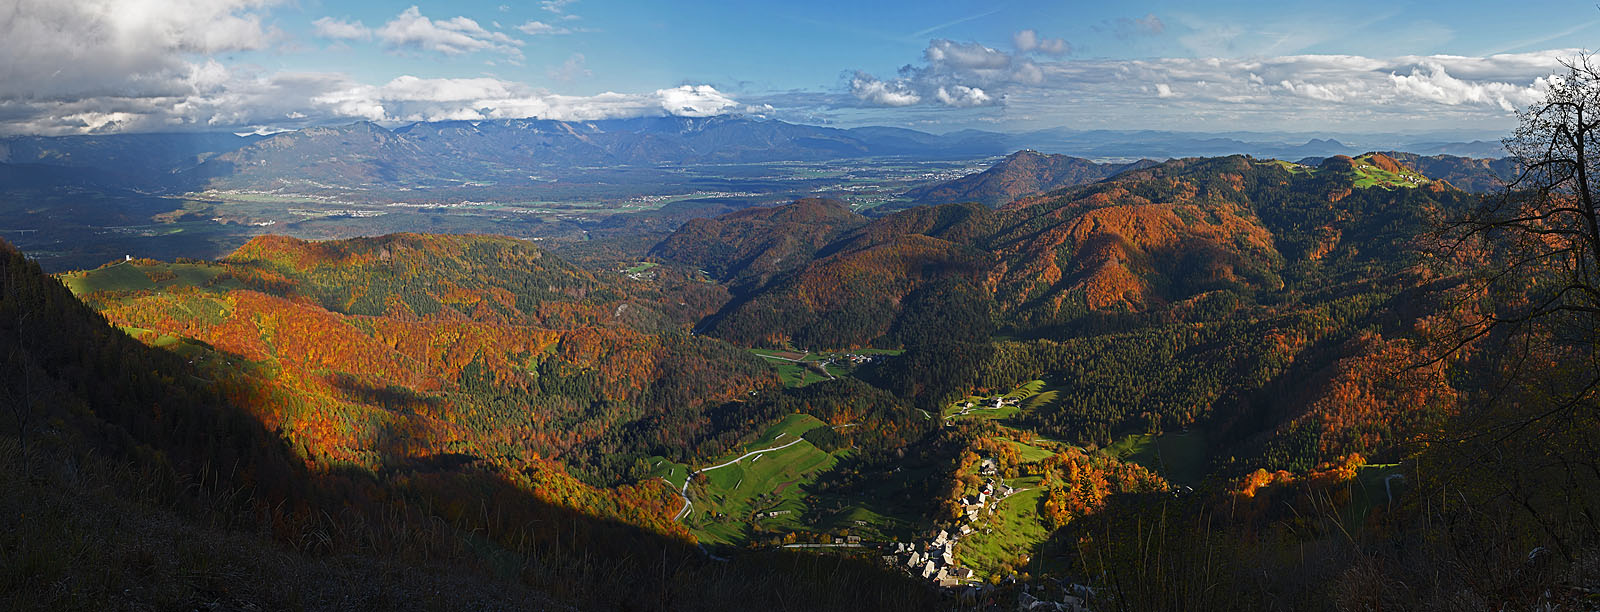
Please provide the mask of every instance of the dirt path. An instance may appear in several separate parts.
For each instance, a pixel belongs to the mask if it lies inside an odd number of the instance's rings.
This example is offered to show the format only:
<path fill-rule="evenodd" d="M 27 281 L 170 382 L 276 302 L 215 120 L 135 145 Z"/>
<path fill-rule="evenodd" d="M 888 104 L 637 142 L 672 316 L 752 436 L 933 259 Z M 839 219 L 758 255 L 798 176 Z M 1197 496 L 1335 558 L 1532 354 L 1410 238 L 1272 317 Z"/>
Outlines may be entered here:
<path fill-rule="evenodd" d="M 697 473 L 708 471 L 737 463 L 750 456 L 783 449 L 803 441 L 803 438 L 796 438 L 795 440 L 783 445 L 750 452 L 736 459 L 714 466 L 704 468 L 696 472 Z M 780 437 L 787 434 L 780 434 Z"/>
<path fill-rule="evenodd" d="M 692 510 L 692 503 L 687 496 L 687 488 L 692 479 L 697 474 L 737 463 L 749 457 L 783 449 L 803 441 L 803 438 L 797 437 L 792 441 L 782 445 L 753 451 L 727 462 L 695 471 L 691 470 L 686 476 L 683 486 L 677 491 L 684 503 L 681 509 L 674 517 L 673 521 L 682 521 Z M 788 434 L 780 433 L 773 441 Z"/>
<path fill-rule="evenodd" d="M 781 495 L 786 489 L 788 487 L 798 482 L 798 480 L 793 480 L 785 482 L 779 484 L 774 491 L 775 494 Z"/>
<path fill-rule="evenodd" d="M 792 358 L 779 355 L 772 355 L 757 353 L 757 356 L 765 358 L 777 359 L 787 361 L 798 363 L 805 363 L 804 358 L 810 354 L 808 353 L 803 353 L 797 358 Z M 796 354 L 794 353 L 786 353 L 789 354 Z"/>

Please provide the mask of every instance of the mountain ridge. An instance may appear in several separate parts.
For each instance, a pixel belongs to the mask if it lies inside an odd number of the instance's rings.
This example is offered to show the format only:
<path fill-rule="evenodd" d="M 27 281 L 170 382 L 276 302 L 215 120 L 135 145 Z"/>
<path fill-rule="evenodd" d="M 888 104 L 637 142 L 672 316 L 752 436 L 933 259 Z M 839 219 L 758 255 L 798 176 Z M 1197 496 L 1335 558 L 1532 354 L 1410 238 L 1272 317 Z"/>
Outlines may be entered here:
<path fill-rule="evenodd" d="M 1312 138 L 1301 144 L 1245 140 L 1271 136 L 1251 133 L 1208 134 L 1175 132 L 1047 129 L 1015 134 L 969 130 L 938 134 L 888 127 L 834 128 L 735 115 L 703 118 L 663 117 L 585 121 L 528 119 L 416 122 L 387 127 L 371 122 L 309 127 L 266 135 L 191 133 L 45 137 L 18 136 L 0 139 L 0 163 L 35 163 L 97 169 L 120 185 L 167 192 L 184 192 L 210 187 L 229 189 L 315 188 L 338 178 L 360 184 L 429 188 L 478 181 L 527 184 L 526 168 L 573 168 L 600 164 L 649 166 L 666 163 L 752 163 L 881 157 L 956 159 L 1003 155 L 1026 148 L 1095 159 L 1126 157 L 1165 158 L 1243 153 L 1288 159 L 1358 153 L 1333 138 Z M 1416 143 L 1395 148 L 1431 155 L 1472 150 L 1473 143 Z"/>
<path fill-rule="evenodd" d="M 1086 159 L 1057 154 L 1044 154 L 1031 150 L 1023 150 L 1011 154 L 982 172 L 946 182 L 915 188 L 903 194 L 918 204 L 945 204 L 974 200 L 992 207 L 998 207 L 1022 197 L 1097 181 L 1131 169 L 1146 168 L 1159 162 L 1144 160 L 1128 163 L 1099 163 Z"/>

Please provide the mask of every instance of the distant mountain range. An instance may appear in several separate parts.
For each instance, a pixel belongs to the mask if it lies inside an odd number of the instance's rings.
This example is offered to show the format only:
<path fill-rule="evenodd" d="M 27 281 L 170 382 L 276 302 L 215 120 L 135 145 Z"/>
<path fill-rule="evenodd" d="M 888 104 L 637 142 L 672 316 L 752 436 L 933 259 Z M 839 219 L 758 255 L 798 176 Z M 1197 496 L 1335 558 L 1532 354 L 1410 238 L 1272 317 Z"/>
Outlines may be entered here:
<path fill-rule="evenodd" d="M 261 140 L 261 136 L 240 136 L 229 133 L 186 133 L 181 134 L 126 134 L 58 137 L 15 137 L 0 139 L 0 169 L 22 165 L 26 166 L 59 168 L 50 172 L 74 181 L 109 187 L 168 190 L 182 187 L 186 173 L 217 154 L 233 151 Z M 0 187 L 13 187 L 12 177 L 6 176 Z"/>
<path fill-rule="evenodd" d="M 963 202 L 977 202 L 996 207 L 1028 195 L 1033 195 L 1061 188 L 1096 182 L 1130 169 L 1148 168 L 1159 163 L 1150 159 L 1131 163 L 1097 163 L 1087 159 L 1056 154 L 1044 154 L 1031 150 L 1024 150 L 1010 155 L 987 170 L 950 181 L 919 187 L 904 194 L 919 204 L 943 204 Z"/>
<path fill-rule="evenodd" d="M 1129 163 L 1099 163 L 1083 158 L 1024 150 L 1006 157 L 984 171 L 951 180 L 916 187 L 903 195 L 911 201 L 905 205 L 936 205 L 967 202 L 977 202 L 995 208 L 1030 197 L 1106 180 L 1126 172 L 1157 166 L 1160 162 L 1145 160 Z M 1402 164 L 1430 180 L 1443 180 L 1464 191 L 1480 193 L 1503 187 L 1515 174 L 1515 162 L 1512 158 L 1484 159 L 1445 155 L 1423 156 L 1412 153 L 1389 152 L 1368 155 L 1360 159 L 1374 160 L 1388 172 Z M 1310 157 L 1299 159 L 1295 164 L 1307 168 L 1321 167 L 1328 160 L 1351 158 L 1350 156 Z"/>
<path fill-rule="evenodd" d="M 598 168 L 898 157 L 923 160 L 979 158 L 1029 149 L 1102 160 L 1135 160 L 1237 154 L 1283 159 L 1352 155 L 1363 152 L 1333 139 L 1312 139 L 1300 144 L 1274 141 L 1270 135 L 1245 133 L 1219 135 L 1158 131 L 1081 131 L 1062 128 L 1022 133 L 1005 133 L 967 130 L 938 135 L 901 128 L 873 127 L 842 129 L 739 117 L 686 118 L 665 117 L 571 123 L 533 119 L 425 122 L 390 128 L 366 122 L 257 136 L 209 133 L 0 138 L 0 167 L 19 165 L 70 168 L 73 181 L 147 191 L 182 192 L 209 187 L 316 191 L 327 187 L 417 189 L 476 184 L 532 186 L 560 178 L 568 180 Z M 1421 155 L 1504 156 L 1497 143 L 1393 142 L 1391 148 Z M 1063 173 L 1087 177 L 1102 172 L 1085 166 L 1079 170 L 1059 169 Z"/>
<path fill-rule="evenodd" d="M 274 135 L 209 160 L 193 169 L 217 185 L 229 187 L 274 187 L 306 182 L 342 181 L 347 184 L 426 187 L 485 181 L 536 184 L 545 179 L 528 172 L 606 166 L 808 161 L 885 156 L 967 157 L 997 153 L 999 148 L 955 142 L 945 148 L 919 141 L 916 133 L 870 130 L 862 133 L 779 122 L 716 118 L 652 118 L 578 123 L 534 120 L 418 123 L 391 130 L 366 122 L 337 127 L 313 128 Z"/>

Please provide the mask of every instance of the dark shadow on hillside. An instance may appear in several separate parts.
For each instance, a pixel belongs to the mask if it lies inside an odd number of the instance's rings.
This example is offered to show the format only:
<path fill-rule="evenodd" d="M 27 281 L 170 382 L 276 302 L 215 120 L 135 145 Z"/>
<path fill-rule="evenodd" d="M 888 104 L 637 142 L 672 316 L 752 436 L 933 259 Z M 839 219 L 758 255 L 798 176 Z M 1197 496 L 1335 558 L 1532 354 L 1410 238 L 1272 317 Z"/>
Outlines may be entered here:
<path fill-rule="evenodd" d="M 363 404 L 380 406 L 390 411 L 409 412 L 426 409 L 437 409 L 449 405 L 447 401 L 439 397 L 422 394 L 407 388 L 391 384 L 380 388 L 356 376 L 341 372 L 334 372 L 323 379 L 346 399 Z"/>
<path fill-rule="evenodd" d="M 1316 387 L 1327 382 L 1335 373 L 1334 368 L 1339 360 L 1349 356 L 1347 347 L 1357 332 L 1332 334 L 1308 344 L 1294 362 L 1256 391 L 1238 397 L 1234 403 L 1239 407 L 1230 418 L 1216 420 L 1210 445 L 1214 448 L 1228 448 L 1242 456 L 1259 453 L 1273 441 L 1276 426 L 1303 415 L 1308 406 L 1306 399 Z M 1436 310 L 1436 302 L 1452 287 L 1463 282 L 1458 278 L 1446 278 L 1406 289 L 1376 306 L 1351 324 L 1351 330 L 1372 329 L 1386 337 L 1404 337 L 1413 332 L 1412 322 Z M 1331 294 L 1335 298 L 1355 293 L 1358 289 L 1350 288 Z"/>
<path fill-rule="evenodd" d="M 922 585 L 869 562 L 774 552 L 749 552 L 734 563 L 711 562 L 685 537 L 662 534 L 628 522 L 663 522 L 662 516 L 644 516 L 606 496 L 585 496 L 557 465 L 484 463 L 459 454 L 432 455 L 397 463 L 378 475 L 358 469 L 308 469 L 285 440 L 234 401 L 264 396 L 247 375 L 211 383 L 192 377 L 186 359 L 169 351 L 147 347 L 110 326 L 19 253 L 0 242 L 0 348 L 0 371 L 0 388 L 36 410 L 23 412 L 23 441 L 41 434 L 40 423 L 55 422 L 52 440 L 149 469 L 171 472 L 171 498 L 179 500 L 178 516 L 247 533 L 267 534 L 281 550 L 309 559 L 372 558 L 411 565 L 442 564 L 470 570 L 488 591 L 496 580 L 512 580 L 584 609 L 926 609 L 942 605 L 940 597 Z M 299 607 L 292 599 L 254 603 L 267 608 Z M 177 574 L 156 574 L 139 580 L 181 580 Z M 296 585 L 281 585 L 274 598 L 296 590 Z M 405 610 L 407 603 L 390 599 L 385 607 Z M 0 414 L 14 433 L 17 418 Z"/>

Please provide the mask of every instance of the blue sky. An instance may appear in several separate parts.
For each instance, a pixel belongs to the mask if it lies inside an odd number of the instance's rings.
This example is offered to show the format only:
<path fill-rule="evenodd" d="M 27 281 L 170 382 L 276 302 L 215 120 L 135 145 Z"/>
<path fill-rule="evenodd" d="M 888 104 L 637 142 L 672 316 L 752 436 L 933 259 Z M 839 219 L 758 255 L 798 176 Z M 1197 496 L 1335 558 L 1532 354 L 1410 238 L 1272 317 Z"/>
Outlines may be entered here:
<path fill-rule="evenodd" d="M 969 128 L 1016 130 L 1048 127 L 1326 132 L 1439 131 L 1501 133 L 1515 121 L 1511 112 L 1537 98 L 1558 61 L 1600 38 L 1600 12 L 1589 2 L 1194 2 L 859 2 L 615 2 L 606 0 L 357 2 L 270 0 L 12 0 L 0 5 L 0 53 L 14 59 L 0 66 L 0 133 L 57 133 L 191 129 L 272 130 L 361 119 L 389 122 L 522 116 L 581 119 L 658 114 L 747 114 L 811 123 L 900 125 L 935 131 Z"/>

